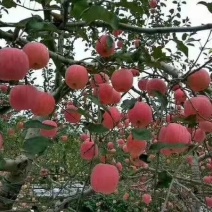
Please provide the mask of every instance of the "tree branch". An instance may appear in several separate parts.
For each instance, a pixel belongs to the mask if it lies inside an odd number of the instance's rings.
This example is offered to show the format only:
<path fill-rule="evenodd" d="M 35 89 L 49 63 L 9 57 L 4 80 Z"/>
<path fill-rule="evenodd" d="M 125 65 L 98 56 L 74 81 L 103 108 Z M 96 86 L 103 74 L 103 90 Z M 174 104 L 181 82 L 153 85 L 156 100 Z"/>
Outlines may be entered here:
<path fill-rule="evenodd" d="M 170 65 L 164 62 L 160 62 L 161 68 L 164 72 L 170 75 L 175 78 L 178 78 L 179 74 L 179 70 L 173 66 Z"/>
<path fill-rule="evenodd" d="M 179 32 L 177 33 L 188 32 L 195 32 L 207 30 L 211 30 L 212 28 L 212 23 L 210 23 L 202 25 L 195 26 L 181 27 L 162 27 L 146 28 L 135 26 L 123 23 L 119 23 L 118 26 L 119 30 L 123 30 L 124 31 L 140 33 L 149 34 L 159 34 L 170 33 L 174 33 Z M 76 27 L 82 27 L 89 26 L 104 27 L 111 28 L 110 24 L 100 21 L 95 21 L 88 25 L 85 21 L 81 21 L 77 22 L 68 22 L 66 25 L 66 27 L 60 29 L 67 31 L 74 30 L 71 28 Z M 14 23 L 7 24 L 7 23 L 0 22 L 0 26 L 6 27 L 14 27 Z"/>
<path fill-rule="evenodd" d="M 56 209 L 51 210 L 53 209 L 50 209 L 46 212 L 59 212 L 64 209 L 66 205 L 70 203 L 70 202 L 79 198 L 79 196 L 83 195 L 83 197 L 84 197 L 94 194 L 94 192 L 90 186 L 89 188 L 82 193 L 83 194 L 79 193 L 76 195 L 69 197 L 65 199 L 54 208 Z"/>
<path fill-rule="evenodd" d="M 184 32 L 195 32 L 199 31 L 208 30 L 212 29 L 212 23 L 210 23 L 203 25 L 188 27 L 160 27 L 150 28 L 146 28 L 135 26 L 130 25 L 122 23 L 119 23 L 118 26 L 119 29 L 125 31 L 140 33 L 149 34 L 155 34 L 159 33 L 161 34 L 165 33 Z M 78 27 L 76 26 L 81 27 L 87 26 L 87 23 L 83 21 L 79 22 L 77 22 L 67 23 L 65 30 L 69 31 L 69 29 L 67 28 Z M 112 27 L 108 24 L 104 22 L 100 21 L 96 21 L 91 24 L 92 25 L 99 27 L 106 27 L 110 28 Z"/>
<path fill-rule="evenodd" d="M 120 23 L 119 25 L 121 30 L 132 31 L 142 33 L 151 34 L 162 33 L 166 33 L 183 32 L 195 32 L 199 31 L 208 30 L 212 29 L 212 24 L 210 23 L 204 25 L 189 27 L 164 27 L 146 28 L 136 27 L 125 24 Z"/>
<path fill-rule="evenodd" d="M 4 159 L 5 162 L 3 166 L 1 166 L 0 171 L 10 172 L 14 172 L 19 170 L 21 167 L 21 169 L 25 168 L 25 167 L 28 162 L 28 158 L 24 155 L 22 155 L 18 156 L 15 160 L 9 159 Z"/>

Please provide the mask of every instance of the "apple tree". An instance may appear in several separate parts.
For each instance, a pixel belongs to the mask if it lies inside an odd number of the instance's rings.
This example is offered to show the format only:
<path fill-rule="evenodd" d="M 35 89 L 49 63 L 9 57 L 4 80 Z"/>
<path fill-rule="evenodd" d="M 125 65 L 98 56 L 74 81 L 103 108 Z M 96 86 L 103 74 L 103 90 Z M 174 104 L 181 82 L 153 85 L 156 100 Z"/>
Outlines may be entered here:
<path fill-rule="evenodd" d="M 2 0 L 0 4 L 0 36 L 1 40 L 0 59 L 0 145 L 1 149 L 0 162 L 1 179 L 0 196 L 0 211 L 12 210 L 24 194 L 26 198 L 20 206 L 27 211 L 29 198 L 35 211 L 137 211 L 206 211 L 212 208 L 212 144 L 211 135 L 212 129 L 211 78 L 210 74 L 212 57 L 208 44 L 211 39 L 212 24 L 192 26 L 189 18 L 181 12 L 187 3 L 181 0 L 140 0 L 136 1 L 66 0 Z M 35 184 L 39 186 L 43 185 L 48 195 L 35 194 Z M 204 7 L 212 13 L 212 4 L 201 0 L 198 4 Z M 193 59 L 189 54 L 199 47 L 197 58 Z M 202 30 L 208 36 L 202 44 L 200 35 Z M 23 18 L 19 19 L 17 11 L 23 11 Z M 82 185 L 73 191 L 72 185 Z M 15 23 L 7 20 L 16 16 Z"/>

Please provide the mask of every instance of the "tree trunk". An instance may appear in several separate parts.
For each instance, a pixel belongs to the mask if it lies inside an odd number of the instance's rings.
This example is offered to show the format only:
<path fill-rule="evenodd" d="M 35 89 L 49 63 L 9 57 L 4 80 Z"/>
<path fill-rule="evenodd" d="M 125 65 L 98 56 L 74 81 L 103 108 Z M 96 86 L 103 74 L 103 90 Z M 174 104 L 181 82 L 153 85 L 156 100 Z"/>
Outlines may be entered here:
<path fill-rule="evenodd" d="M 24 184 L 27 177 L 31 169 L 33 160 L 29 158 L 23 154 L 19 156 L 14 160 L 9 159 L 5 159 L 5 165 L 4 163 L 2 168 L 1 166 L 1 171 L 4 171 L 2 179 L 0 182 L 0 211 L 11 210 L 16 199 L 19 194 L 23 184 Z M 33 137 L 37 137 L 39 134 L 39 129 L 33 129 L 35 128 L 28 129 L 25 139 L 25 140 Z M 41 118 L 36 117 L 33 119 L 37 119 L 41 120 Z"/>

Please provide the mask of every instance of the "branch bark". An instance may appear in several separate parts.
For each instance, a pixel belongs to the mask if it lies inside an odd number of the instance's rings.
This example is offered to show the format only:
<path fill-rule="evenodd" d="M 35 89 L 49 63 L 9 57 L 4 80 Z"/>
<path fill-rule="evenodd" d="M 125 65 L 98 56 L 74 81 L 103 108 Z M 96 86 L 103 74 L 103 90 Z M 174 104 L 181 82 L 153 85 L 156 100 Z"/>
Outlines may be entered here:
<path fill-rule="evenodd" d="M 179 70 L 173 66 L 170 65 L 164 62 L 160 62 L 161 68 L 164 72 L 170 75 L 174 78 L 178 78 L 179 74 Z"/>
<path fill-rule="evenodd" d="M 128 32 L 133 32 L 147 34 L 155 34 L 174 33 L 191 32 L 195 32 L 207 30 L 211 30 L 212 28 L 212 23 L 210 23 L 202 25 L 195 26 L 175 27 L 162 27 L 146 28 L 135 26 L 134 26 L 120 22 L 118 25 L 118 29 L 121 30 Z M 66 27 L 60 29 L 70 32 L 72 32 L 74 27 L 84 27 L 89 26 L 104 27 L 111 28 L 110 24 L 100 21 L 95 21 L 88 25 L 85 21 L 81 21 L 77 22 L 68 22 L 66 25 Z M 5 23 L 1 21 L 0 22 L 0 27 L 14 27 L 18 24 L 14 23 Z"/>
<path fill-rule="evenodd" d="M 203 187 L 202 188 L 201 174 L 199 164 L 197 157 L 194 157 L 193 164 L 191 165 L 192 175 L 192 179 L 197 180 L 195 181 L 200 181 L 201 183 L 199 187 L 198 188 L 198 193 L 204 194 Z M 201 205 L 201 203 L 199 201 L 193 200 L 192 208 L 192 212 L 200 211 Z"/>
<path fill-rule="evenodd" d="M 25 155 L 22 155 L 18 156 L 15 160 L 9 159 L 4 159 L 5 161 L 5 165 L 4 163 L 3 167 L 0 167 L 0 171 L 11 172 L 15 172 L 20 169 L 21 169 L 26 166 L 27 161 L 28 163 L 28 159 Z"/>

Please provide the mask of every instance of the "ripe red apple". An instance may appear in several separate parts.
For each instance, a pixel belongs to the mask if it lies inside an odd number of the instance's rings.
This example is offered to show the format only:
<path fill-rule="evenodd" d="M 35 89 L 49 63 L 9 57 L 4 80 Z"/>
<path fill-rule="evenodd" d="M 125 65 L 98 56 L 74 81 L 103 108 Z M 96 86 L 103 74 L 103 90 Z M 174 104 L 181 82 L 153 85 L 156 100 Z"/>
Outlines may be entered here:
<path fill-rule="evenodd" d="M 130 197 L 130 194 L 129 193 L 125 193 L 123 196 L 123 200 L 128 201 Z"/>
<path fill-rule="evenodd" d="M 143 194 L 142 197 L 142 201 L 147 205 L 148 205 L 152 202 L 152 198 L 150 194 Z"/>
<path fill-rule="evenodd" d="M 47 116 L 54 112 L 55 106 L 55 100 L 53 96 L 49 93 L 44 92 L 40 91 L 38 91 L 35 98 L 33 106 L 31 110 L 34 115 L 41 116 Z"/>
<path fill-rule="evenodd" d="M 133 137 L 134 136 L 130 135 L 127 140 L 127 149 L 130 154 L 133 158 L 139 157 L 146 149 L 147 145 L 147 142 L 145 141 L 137 140 L 133 139 Z"/>
<path fill-rule="evenodd" d="M 166 94 L 167 90 L 167 86 L 165 82 L 163 81 L 165 80 L 159 79 L 153 78 L 155 79 L 152 79 L 148 80 L 148 81 L 146 85 L 147 93 L 151 96 L 155 96 L 155 92 L 158 92 L 164 95 Z"/>
<path fill-rule="evenodd" d="M 122 49 L 124 45 L 124 44 L 123 40 L 119 40 L 118 42 L 117 40 L 117 48 Z"/>
<path fill-rule="evenodd" d="M 21 121 L 17 123 L 17 127 L 20 129 L 24 129 L 24 122 Z"/>
<path fill-rule="evenodd" d="M 117 161 L 116 166 L 121 173 L 123 170 L 123 168 L 122 163 L 118 162 Z"/>
<path fill-rule="evenodd" d="M 183 91 L 183 90 L 179 88 L 180 89 L 176 89 L 174 92 L 174 95 L 176 102 L 177 105 L 182 105 L 180 104 L 184 103 L 187 98 L 185 91 Z"/>
<path fill-rule="evenodd" d="M 166 127 L 162 127 L 159 133 L 158 142 L 166 144 L 190 144 L 191 142 L 191 135 L 188 131 L 183 125 L 175 123 L 169 123 Z M 171 155 L 173 153 L 180 153 L 185 151 L 185 148 L 176 148 L 174 149 L 167 149 L 161 150 L 162 154 L 163 154 L 167 156 Z"/>
<path fill-rule="evenodd" d="M 111 82 L 113 86 L 114 89 L 119 92 L 127 92 L 132 88 L 133 84 L 133 76 L 132 72 L 128 69 L 120 69 L 114 72 L 113 73 L 111 77 Z"/>
<path fill-rule="evenodd" d="M 208 208 L 212 208 L 212 197 L 206 197 L 206 204 Z"/>
<path fill-rule="evenodd" d="M 81 158 L 85 160 L 90 161 L 94 159 L 98 156 L 98 147 L 93 140 L 88 139 L 84 141 L 81 145 L 80 154 L 81 152 Z"/>
<path fill-rule="evenodd" d="M 149 4 L 150 6 L 150 8 L 156 8 L 158 4 L 158 0 L 150 0 Z"/>
<path fill-rule="evenodd" d="M 99 99 L 101 103 L 105 105 L 110 104 L 112 103 L 113 97 L 113 88 L 110 84 L 106 83 L 101 83 L 103 84 L 100 84 L 94 88 L 94 93 L 93 91 L 94 96 L 95 96 Z"/>
<path fill-rule="evenodd" d="M 117 167 L 113 165 L 100 163 L 95 166 L 92 171 L 90 180 L 91 184 L 91 186 L 95 192 L 104 194 L 108 195 L 114 193 L 116 190 L 118 186 L 119 182 L 119 173 Z"/>
<path fill-rule="evenodd" d="M 83 89 L 86 85 L 88 82 L 88 73 L 86 68 L 80 65 L 71 65 L 67 70 L 65 74 L 65 81 L 68 86 L 72 89 L 76 90 Z"/>
<path fill-rule="evenodd" d="M 84 141 L 90 138 L 90 135 L 86 134 L 81 134 L 80 136 L 80 140 L 83 141 Z"/>
<path fill-rule="evenodd" d="M 212 176 L 205 176 L 203 179 L 204 183 L 208 184 L 212 184 Z"/>
<path fill-rule="evenodd" d="M 114 30 L 113 33 L 114 36 L 117 37 L 123 33 L 123 31 L 121 30 Z"/>
<path fill-rule="evenodd" d="M 199 124 L 200 129 L 201 129 L 206 132 L 212 132 L 212 122 L 208 121 L 200 121 Z"/>
<path fill-rule="evenodd" d="M 0 85 L 0 91 L 4 93 L 7 93 L 9 89 L 9 86 L 7 85 L 2 85 L 4 84 Z"/>
<path fill-rule="evenodd" d="M 112 97 L 111 104 L 118 104 L 121 100 L 122 96 L 121 98 L 121 93 L 117 91 L 113 88 L 113 92 Z"/>
<path fill-rule="evenodd" d="M 0 49 L 0 80 L 7 81 L 15 80 L 15 81 L 23 79 L 25 77 L 29 70 L 29 61 L 27 55 L 22 50 L 15 48 L 2 48 L 4 49 Z"/>
<path fill-rule="evenodd" d="M 108 142 L 107 144 L 107 148 L 110 150 L 114 148 L 115 147 L 113 142 Z"/>
<path fill-rule="evenodd" d="M 36 103 L 36 96 L 38 95 L 38 91 L 34 86 L 30 85 L 17 85 L 11 89 L 9 99 L 11 107 L 17 111 L 26 110 L 32 109 Z"/>
<path fill-rule="evenodd" d="M 78 108 L 73 105 L 69 105 L 65 108 L 67 109 L 65 110 L 64 114 L 66 121 L 67 121 L 71 123 L 76 123 L 80 122 L 81 118 L 81 114 L 77 112 Z"/>
<path fill-rule="evenodd" d="M 197 120 L 200 121 L 206 121 L 211 119 L 212 115 L 212 105 L 209 99 L 205 96 L 195 96 L 197 97 L 193 97 L 188 100 L 185 101 L 184 106 L 184 111 L 185 117 L 188 117 L 193 115 L 196 116 Z"/>
<path fill-rule="evenodd" d="M 142 91 L 146 91 L 146 87 L 148 80 L 149 79 L 142 79 L 138 81 L 138 88 Z"/>
<path fill-rule="evenodd" d="M 144 128 L 149 125 L 152 121 L 153 119 L 152 114 L 152 110 L 150 106 L 146 103 L 142 102 L 137 102 L 132 109 L 130 109 L 128 113 L 129 119 L 129 120 L 133 126 L 140 128 Z"/>
<path fill-rule="evenodd" d="M 63 135 L 62 137 L 61 135 L 61 140 L 64 144 L 65 143 L 68 141 L 68 136 L 67 135 Z"/>
<path fill-rule="evenodd" d="M 115 52 L 115 43 L 113 39 L 110 35 L 102 35 L 99 39 L 96 44 L 96 50 L 99 55 L 103 57 L 108 57 L 112 56 Z"/>
<path fill-rule="evenodd" d="M 121 114 L 119 110 L 115 107 L 111 107 L 108 111 L 108 112 L 106 111 L 103 115 L 103 123 L 102 121 L 103 126 L 109 129 L 113 129 L 121 120 Z"/>
<path fill-rule="evenodd" d="M 49 61 L 49 53 L 48 49 L 44 44 L 36 42 L 29 42 L 31 43 L 27 43 L 23 48 L 24 53 L 25 52 L 28 57 L 29 61 L 29 68 L 32 69 L 36 70 L 41 69 L 47 66 Z"/>
<path fill-rule="evenodd" d="M 139 70 L 135 69 L 130 69 L 131 73 L 132 71 L 133 77 L 138 77 L 140 74 Z"/>
<path fill-rule="evenodd" d="M 206 134 L 205 131 L 201 130 L 203 129 L 197 128 L 199 129 L 194 129 L 192 133 L 192 137 L 193 141 L 199 143 L 203 143 L 206 138 Z"/>
<path fill-rule="evenodd" d="M 202 91 L 208 88 L 210 84 L 211 81 L 209 73 L 204 69 L 200 69 L 200 70 L 194 73 L 189 76 L 188 75 L 187 82 L 188 87 L 190 87 L 193 91 L 197 92 Z"/>
<path fill-rule="evenodd" d="M 106 83 L 110 82 L 109 81 L 109 76 L 106 74 L 102 72 L 98 73 L 100 74 L 94 74 L 94 75 L 90 82 L 91 82 L 91 86 L 94 87 L 99 84 Z"/>

